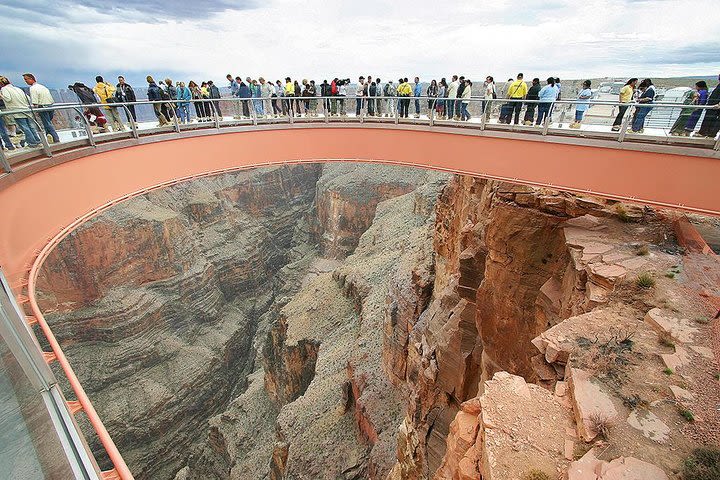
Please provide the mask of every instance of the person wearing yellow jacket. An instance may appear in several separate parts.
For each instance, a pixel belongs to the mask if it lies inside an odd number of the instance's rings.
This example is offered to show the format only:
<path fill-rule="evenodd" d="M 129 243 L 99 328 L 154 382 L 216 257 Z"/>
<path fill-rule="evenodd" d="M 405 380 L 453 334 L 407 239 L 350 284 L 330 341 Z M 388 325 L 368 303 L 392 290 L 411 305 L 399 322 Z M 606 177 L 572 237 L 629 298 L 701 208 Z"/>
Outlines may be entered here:
<path fill-rule="evenodd" d="M 413 90 L 411 86 L 408 81 L 408 78 L 399 79 L 401 80 L 397 89 L 397 93 L 400 98 L 400 110 L 399 117 L 404 118 L 408 118 L 410 99 L 409 97 L 413 95 Z"/>
<path fill-rule="evenodd" d="M 113 103 L 115 99 L 114 95 L 115 95 L 116 88 L 109 83 L 105 82 L 102 76 L 96 76 L 96 84 L 93 90 L 103 104 Z M 105 107 L 108 113 L 109 120 L 112 124 L 114 130 L 120 131 L 124 131 L 125 127 L 121 119 L 116 107 Z"/>

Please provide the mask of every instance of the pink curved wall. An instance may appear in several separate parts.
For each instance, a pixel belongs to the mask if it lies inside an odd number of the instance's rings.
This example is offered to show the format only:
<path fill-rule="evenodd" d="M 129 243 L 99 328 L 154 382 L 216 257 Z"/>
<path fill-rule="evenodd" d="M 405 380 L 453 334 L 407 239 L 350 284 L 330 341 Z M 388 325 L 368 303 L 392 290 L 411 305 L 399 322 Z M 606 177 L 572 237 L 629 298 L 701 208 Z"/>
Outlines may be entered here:
<path fill-rule="evenodd" d="M 104 152 L 69 161 L 27 176 L 0 191 L 3 219 L 0 234 L 0 263 L 10 279 L 18 279 L 24 274 L 39 250 L 59 231 L 92 209 L 131 193 L 176 179 L 194 176 L 206 172 L 282 163 L 335 160 L 366 161 L 411 165 L 503 179 L 579 192 L 591 192 L 603 196 L 665 206 L 683 206 L 687 209 L 714 214 L 720 214 L 720 197 L 717 192 L 720 175 L 720 160 L 707 157 L 646 152 L 451 133 L 379 128 L 315 128 L 252 131 L 176 139 Z"/>

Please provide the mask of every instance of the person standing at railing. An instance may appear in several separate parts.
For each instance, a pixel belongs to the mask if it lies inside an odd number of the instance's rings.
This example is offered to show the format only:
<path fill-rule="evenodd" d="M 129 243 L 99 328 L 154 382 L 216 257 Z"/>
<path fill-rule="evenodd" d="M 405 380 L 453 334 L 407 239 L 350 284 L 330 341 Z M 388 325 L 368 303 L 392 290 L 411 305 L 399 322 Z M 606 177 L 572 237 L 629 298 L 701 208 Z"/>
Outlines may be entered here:
<path fill-rule="evenodd" d="M 534 78 L 526 96 L 526 100 L 532 100 L 536 101 L 539 100 L 539 94 L 541 87 L 539 78 Z M 529 126 L 533 124 L 536 107 L 537 104 L 533 102 L 528 102 L 526 107 L 526 111 L 524 117 L 524 124 Z"/>
<path fill-rule="evenodd" d="M 152 76 L 147 75 L 146 80 L 148 83 L 148 90 L 147 92 L 148 100 L 155 102 L 159 102 L 163 100 L 162 89 L 157 85 Z M 169 121 L 164 112 L 162 103 L 153 103 L 153 109 L 161 127 L 167 125 Z"/>
<path fill-rule="evenodd" d="M 299 98 L 302 90 L 297 80 L 296 79 L 293 83 L 294 98 L 296 98 L 294 102 L 295 104 L 295 113 L 298 117 L 302 117 L 302 111 L 301 102 Z"/>
<path fill-rule="evenodd" d="M 192 80 L 191 79 L 188 83 L 187 87 L 190 91 L 193 100 L 193 104 L 196 114 L 196 116 L 199 122 L 207 121 L 209 115 L 206 115 L 205 110 L 206 104 L 200 101 L 203 95 L 200 87 L 197 83 Z M 202 83 L 205 85 L 205 82 Z"/>
<path fill-rule="evenodd" d="M 452 120 L 455 113 L 455 100 L 457 97 L 457 91 L 459 86 L 458 77 L 457 75 L 452 75 L 452 80 L 448 87 L 447 95 L 446 112 L 448 120 Z"/>
<path fill-rule="evenodd" d="M 419 77 L 415 77 L 414 81 L 413 90 L 413 94 L 416 98 L 415 103 L 415 118 L 420 118 L 420 101 L 416 99 L 422 95 L 422 89 Z"/>
<path fill-rule="evenodd" d="M 231 74 L 227 74 L 226 77 L 230 91 L 230 96 L 234 98 L 238 96 L 239 83 L 233 78 Z M 232 102 L 234 105 L 233 109 L 232 107 L 234 118 L 240 118 L 240 112 L 238 104 L 236 102 Z"/>
<path fill-rule="evenodd" d="M 257 80 L 253 79 L 250 83 L 251 92 L 253 99 L 253 105 L 255 113 L 257 118 L 261 118 L 265 116 L 265 111 L 262 98 L 262 90 L 261 86 Z"/>
<path fill-rule="evenodd" d="M 505 123 L 509 124 L 514 115 L 514 124 L 519 124 L 519 117 L 523 104 L 522 100 L 526 98 L 528 90 L 527 83 L 523 80 L 524 76 L 523 73 L 519 73 L 516 80 L 511 83 L 508 87 L 508 99 L 510 99 L 509 110 Z"/>
<path fill-rule="evenodd" d="M 328 116 L 331 114 L 331 110 L 330 99 L 326 97 L 329 97 L 332 95 L 331 88 L 331 84 L 325 79 L 320 86 L 320 96 L 325 98 L 322 99 L 323 105 L 323 110 L 325 115 Z"/>
<path fill-rule="evenodd" d="M 130 84 L 126 83 L 125 79 L 122 75 L 118 77 L 118 84 L 116 85 L 115 98 L 117 102 L 124 103 L 135 102 L 137 101 L 136 96 L 134 90 Z M 126 107 L 133 120 L 137 121 L 136 111 L 134 105 L 127 105 Z M 128 117 L 128 122 L 130 119 Z"/>
<path fill-rule="evenodd" d="M 309 89 L 309 83 L 307 79 L 304 79 L 302 83 L 303 83 L 303 88 L 301 93 L 301 97 L 303 97 L 303 101 L 302 101 L 305 112 L 307 117 L 311 116 L 310 112 L 310 108 L 309 97 L 310 96 Z"/>
<path fill-rule="evenodd" d="M 0 96 L 8 110 L 26 110 L 30 109 L 30 104 L 23 90 L 11 84 L 8 78 L 0 75 Z M 36 148 L 41 145 L 41 141 L 37 131 L 33 128 L 31 115 L 26 112 L 11 114 L 17 125 L 25 135 L 25 145 L 31 148 Z"/>
<path fill-rule="evenodd" d="M 347 87 L 349 84 L 349 79 L 339 80 L 338 90 L 339 104 L 338 108 L 339 108 L 339 116 L 347 116 L 346 109 L 345 100 L 347 96 Z"/>
<path fill-rule="evenodd" d="M 179 82 L 176 91 L 177 99 L 179 103 L 177 105 L 177 110 L 180 123 L 186 124 L 190 122 L 190 101 L 192 97 L 190 89 L 186 86 L 184 82 Z"/>
<path fill-rule="evenodd" d="M 428 110 L 428 116 L 430 116 L 430 112 L 434 110 L 437 101 L 438 91 L 438 85 L 436 80 L 432 79 L 430 84 L 426 90 L 426 95 L 428 98 L 427 102 Z"/>
<path fill-rule="evenodd" d="M 106 104 L 114 103 L 115 99 L 115 87 L 104 81 L 103 77 L 98 75 L 96 78 L 96 84 L 93 89 L 95 93 L 99 98 L 101 103 Z M 116 107 L 106 106 L 105 110 L 114 130 L 120 131 L 124 131 L 125 127 L 121 119 L 118 111 Z"/>
<path fill-rule="evenodd" d="M 465 77 L 461 75 L 458 80 L 458 87 L 456 97 L 458 99 L 462 99 L 462 94 L 466 86 Z M 456 100 L 455 103 L 454 120 L 460 120 L 461 111 L 462 107 L 462 102 L 459 100 Z"/>
<path fill-rule="evenodd" d="M 407 78 L 404 78 L 398 87 L 398 95 L 401 101 L 400 108 L 400 112 L 399 116 L 402 118 L 408 118 L 409 114 L 410 97 L 413 95 L 413 90 L 409 83 Z"/>
<path fill-rule="evenodd" d="M 395 86 L 392 80 L 387 80 L 389 81 L 385 84 L 383 93 L 385 97 L 385 109 L 387 117 L 392 117 L 396 115 L 397 109 L 397 104 L 396 97 L 397 91 Z"/>
<path fill-rule="evenodd" d="M 685 94 L 683 104 L 689 106 L 683 108 L 670 130 L 670 135 L 677 136 L 687 136 L 693 131 L 702 110 L 693 108 L 696 105 L 700 104 L 700 91 L 704 92 L 703 99 L 703 106 L 707 101 L 707 84 L 704 81 L 695 83 L 695 89 L 690 91 Z M 691 124 L 691 116 L 698 112 L 697 116 Z M 704 85 L 704 89 L 700 90 L 702 85 Z M 686 126 L 690 127 L 686 132 Z"/>
<path fill-rule="evenodd" d="M 381 99 L 374 100 L 375 106 L 375 112 L 378 117 L 382 117 L 383 111 L 383 100 Z M 377 78 L 375 81 L 376 86 L 376 90 L 375 97 L 381 97 L 384 91 L 381 83 L 381 79 Z"/>
<path fill-rule="evenodd" d="M 541 125 L 550 114 L 552 105 L 556 100 L 558 95 L 558 91 L 555 85 L 555 80 L 552 76 L 547 79 L 547 84 L 540 90 L 539 95 L 538 114 L 536 122 L 537 126 Z"/>
<path fill-rule="evenodd" d="M 575 121 L 568 127 L 575 129 L 579 129 L 585 113 L 589 107 L 589 101 L 592 96 L 591 85 L 591 80 L 585 80 L 582 85 L 583 89 L 579 92 L 578 96 L 578 100 L 575 106 Z"/>
<path fill-rule="evenodd" d="M 706 104 L 715 108 L 705 110 L 705 116 L 700 128 L 696 136 L 701 137 L 706 137 L 715 138 L 720 130 L 720 83 L 718 84 L 709 96 Z M 720 74 L 717 79 L 720 82 Z"/>
<path fill-rule="evenodd" d="M 267 82 L 262 76 L 259 79 L 261 94 L 263 104 L 264 116 L 268 117 L 271 111 L 273 111 L 272 98 L 275 94 L 275 90 L 271 82 Z"/>
<path fill-rule="evenodd" d="M 487 76 L 484 85 L 484 93 L 483 95 L 484 101 L 482 101 L 481 106 L 482 113 L 485 117 L 486 120 L 489 119 L 492 109 L 492 103 L 491 101 L 497 98 L 496 86 L 494 82 L 494 78 L 491 76 Z"/>
<path fill-rule="evenodd" d="M 290 77 L 285 78 L 284 94 L 285 98 L 289 99 L 283 101 L 284 108 L 284 112 L 291 116 L 294 116 L 294 107 L 292 98 L 295 96 L 295 88 L 293 83 Z"/>
<path fill-rule="evenodd" d="M 364 106 L 363 98 L 365 94 L 365 77 L 359 76 L 358 83 L 356 87 L 356 116 L 360 116 L 362 110 Z"/>
<path fill-rule="evenodd" d="M 368 77 L 369 85 L 367 86 L 368 102 L 367 109 L 368 107 L 368 116 L 375 116 L 376 110 L 376 102 L 374 97 L 377 95 L 377 86 L 375 82 Z"/>
<path fill-rule="evenodd" d="M 612 131 L 619 131 L 621 127 L 624 117 L 630 105 L 629 105 L 633 98 L 638 78 L 630 78 L 622 88 L 619 93 L 619 101 L 622 105 L 619 106 L 618 113 L 613 124 Z"/>
<path fill-rule="evenodd" d="M 652 104 L 655 97 L 655 87 L 650 79 L 644 79 L 640 84 L 639 89 L 641 93 L 637 103 L 643 105 Z M 644 129 L 645 118 L 653 108 L 649 106 L 637 106 L 631 129 L 635 133 L 642 133 Z"/>
<path fill-rule="evenodd" d="M 435 108 L 436 112 L 436 117 L 440 119 L 445 119 L 445 98 L 447 94 L 447 86 L 446 79 L 443 77 L 439 82 L 437 91 Z"/>
<path fill-rule="evenodd" d="M 471 117 L 468 111 L 469 99 L 470 101 L 472 90 L 472 83 L 470 79 L 466 79 L 464 83 L 465 83 L 461 96 L 461 110 L 460 121 L 468 121 Z"/>
<path fill-rule="evenodd" d="M 706 105 L 709 97 L 707 82 L 703 81 L 699 81 L 695 83 L 696 95 L 695 105 Z M 691 114 L 686 123 L 684 128 L 686 136 L 690 135 L 694 130 L 702 113 L 702 109 L 695 109 Z"/>
<path fill-rule="evenodd" d="M 38 83 L 32 73 L 27 73 L 22 76 L 30 90 L 30 100 L 33 107 L 40 108 L 50 107 L 54 104 L 54 100 L 47 87 Z M 46 135 L 50 135 L 52 142 L 59 143 L 59 137 L 52 122 L 54 115 L 54 110 L 39 111 L 38 113 L 46 133 Z"/>
<path fill-rule="evenodd" d="M 219 89 L 212 80 L 207 81 L 208 89 L 208 95 L 211 100 L 212 98 L 212 104 L 219 119 L 222 119 L 222 112 L 220 106 L 220 101 L 221 95 Z M 208 115 L 211 113 L 209 109 L 209 105 L 206 105 L 206 112 Z"/>
<path fill-rule="evenodd" d="M 241 79 L 238 77 L 238 82 L 239 86 L 238 91 L 238 96 L 241 100 L 242 116 L 241 118 L 250 118 L 250 100 L 252 96 L 252 93 L 249 86 Z"/>

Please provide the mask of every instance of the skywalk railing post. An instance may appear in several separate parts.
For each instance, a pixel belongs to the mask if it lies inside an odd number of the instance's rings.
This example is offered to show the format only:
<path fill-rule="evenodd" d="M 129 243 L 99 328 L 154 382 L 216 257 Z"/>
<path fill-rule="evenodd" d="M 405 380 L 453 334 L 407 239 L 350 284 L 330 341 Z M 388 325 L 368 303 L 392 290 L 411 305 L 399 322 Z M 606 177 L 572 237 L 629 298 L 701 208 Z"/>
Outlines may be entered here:
<path fill-rule="evenodd" d="M 92 127 L 89 120 L 85 114 L 78 108 L 74 109 L 79 113 L 79 117 L 83 119 L 83 121 L 88 139 L 89 146 L 95 147 L 96 144 L 92 130 Z"/>
<path fill-rule="evenodd" d="M 489 116 L 491 110 L 487 110 L 492 108 L 492 100 L 481 100 L 481 113 L 480 130 L 484 130 L 486 126 L 487 119 Z"/>
<path fill-rule="evenodd" d="M 550 117 L 552 113 L 555 102 L 552 102 L 544 119 L 543 126 L 542 135 L 545 136 L 547 135 L 550 123 Z"/>
<path fill-rule="evenodd" d="M 618 133 L 618 142 L 623 142 L 625 138 L 629 124 L 635 110 L 635 105 L 631 105 L 627 110 L 624 117 Z"/>
<path fill-rule="evenodd" d="M 213 119 L 214 125 L 216 129 L 220 129 L 220 122 L 217 110 L 215 106 L 213 101 L 208 101 L 211 109 L 213 113 Z"/>
<path fill-rule="evenodd" d="M 429 104 L 429 110 L 428 114 L 429 118 L 429 126 L 434 126 L 434 108 L 430 107 L 435 104 L 434 103 L 434 102 L 430 103 Z"/>
<path fill-rule="evenodd" d="M 177 110 L 175 107 L 176 106 L 173 102 L 169 103 L 169 104 L 173 114 L 172 116 L 173 120 L 173 124 L 175 132 L 180 133 L 180 127 L 178 119 Z"/>
<path fill-rule="evenodd" d="M 51 152 L 49 143 L 47 139 L 47 134 L 43 128 L 37 120 L 36 121 L 35 115 L 30 115 L 29 119 L 30 118 L 37 128 L 38 135 L 40 138 L 42 145 L 42 149 L 44 154 L 48 157 L 53 157 Z"/>
<path fill-rule="evenodd" d="M 139 133 L 138 132 L 136 123 L 133 117 L 130 112 L 129 108 L 124 104 L 122 106 L 126 114 L 129 121 L 132 133 L 132 136 L 136 139 L 140 138 L 139 137 Z"/>
<path fill-rule="evenodd" d="M 718 136 L 715 141 L 713 148 L 713 149 L 717 151 L 720 150 L 720 136 Z"/>
<path fill-rule="evenodd" d="M 399 124 L 400 103 L 402 101 L 397 97 L 392 97 L 392 101 L 396 102 L 395 103 L 395 125 Z"/>

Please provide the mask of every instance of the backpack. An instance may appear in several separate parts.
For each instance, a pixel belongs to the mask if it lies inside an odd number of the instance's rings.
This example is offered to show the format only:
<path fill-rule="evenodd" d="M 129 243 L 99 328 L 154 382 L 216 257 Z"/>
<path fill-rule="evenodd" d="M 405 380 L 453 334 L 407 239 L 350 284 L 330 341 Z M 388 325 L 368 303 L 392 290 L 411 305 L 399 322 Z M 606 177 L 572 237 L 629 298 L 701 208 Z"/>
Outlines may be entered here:
<path fill-rule="evenodd" d="M 393 96 L 395 92 L 394 93 L 394 88 L 392 84 L 391 83 L 387 83 L 384 88 L 384 95 L 387 96 Z"/>
<path fill-rule="evenodd" d="M 159 95 L 162 101 L 163 100 L 170 100 L 170 97 L 166 90 L 160 87 L 158 87 Z"/>

